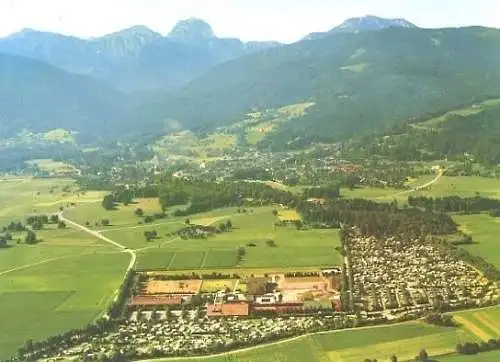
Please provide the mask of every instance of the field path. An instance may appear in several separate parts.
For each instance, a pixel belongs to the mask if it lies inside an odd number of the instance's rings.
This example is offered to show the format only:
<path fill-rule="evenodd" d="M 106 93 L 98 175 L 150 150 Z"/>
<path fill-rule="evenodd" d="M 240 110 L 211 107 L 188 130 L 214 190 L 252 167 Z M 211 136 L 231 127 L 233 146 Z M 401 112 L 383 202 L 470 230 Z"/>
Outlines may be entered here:
<path fill-rule="evenodd" d="M 57 215 L 59 215 L 60 220 L 64 221 L 65 223 L 70 225 L 87 233 L 93 236 L 114 246 L 131 255 L 131 259 L 128 267 L 126 272 L 128 273 L 131 269 L 132 270 L 136 262 L 137 254 L 135 250 L 127 248 L 127 247 L 101 234 L 100 232 L 92 230 L 83 225 L 77 223 L 64 217 L 63 212 L 61 212 Z"/>
<path fill-rule="evenodd" d="M 392 197 L 395 197 L 411 193 L 425 188 L 430 186 L 439 181 L 439 179 L 443 176 L 444 172 L 444 170 L 443 169 L 439 169 L 438 173 L 435 178 L 428 182 L 424 184 L 416 186 L 408 190 L 403 191 L 390 195 L 377 197 L 376 199 Z"/>

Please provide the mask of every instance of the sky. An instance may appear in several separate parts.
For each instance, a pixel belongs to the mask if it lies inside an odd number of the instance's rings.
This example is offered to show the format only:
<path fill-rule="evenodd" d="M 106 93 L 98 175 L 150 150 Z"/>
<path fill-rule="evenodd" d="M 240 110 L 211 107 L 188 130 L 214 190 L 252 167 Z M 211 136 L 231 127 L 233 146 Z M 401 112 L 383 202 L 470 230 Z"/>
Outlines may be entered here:
<path fill-rule="evenodd" d="M 312 32 L 329 30 L 347 18 L 368 15 L 404 18 L 422 27 L 428 28 L 479 25 L 500 28 L 500 0 L 495 0 L 0 0 L 0 38 L 25 28 L 30 28 L 83 37 L 99 36 L 135 25 L 145 25 L 163 34 L 167 34 L 178 20 L 194 17 L 202 18 L 211 24 L 218 37 L 236 37 L 246 41 L 253 40 L 277 40 L 283 42 L 293 42 Z"/>

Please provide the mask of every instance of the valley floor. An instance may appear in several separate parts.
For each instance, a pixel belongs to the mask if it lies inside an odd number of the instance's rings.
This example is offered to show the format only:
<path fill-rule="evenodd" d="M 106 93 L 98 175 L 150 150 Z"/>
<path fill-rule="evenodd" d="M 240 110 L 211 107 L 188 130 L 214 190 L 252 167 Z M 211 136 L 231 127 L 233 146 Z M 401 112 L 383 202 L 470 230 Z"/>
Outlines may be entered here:
<path fill-rule="evenodd" d="M 214 225 L 231 219 L 235 230 L 204 240 L 182 240 L 171 233 L 184 225 L 184 219 L 171 217 L 149 224 L 139 224 L 133 210 L 139 206 L 151 214 L 160 208 L 153 200 L 143 199 L 138 204 L 106 212 L 100 205 L 101 193 L 79 193 L 71 180 L 41 180 L 3 181 L 0 195 L 5 201 L 0 208 L 0 222 L 4 224 L 17 220 L 24 220 L 25 215 L 33 212 L 56 213 L 60 206 L 66 207 L 75 202 L 63 215 L 83 225 L 88 224 L 91 229 L 131 249 L 136 249 L 138 267 L 158 269 L 169 273 L 223 270 L 230 273 L 256 273 L 260 271 L 317 270 L 322 266 L 338 265 L 342 259 L 335 249 L 339 244 L 338 233 L 331 230 L 297 230 L 293 228 L 275 228 L 271 208 L 255 208 L 244 213 L 232 208 L 218 210 L 190 217 L 193 224 Z M 37 234 L 43 241 L 36 245 L 15 244 L 8 248 L 0 250 L 0 309 L 7 312 L 2 320 L 0 335 L 0 358 L 8 358 L 28 339 L 38 340 L 90 323 L 103 313 L 121 282 L 130 259 L 129 255 L 89 234 L 71 227 L 63 230 L 48 227 Z M 307 336 L 217 356 L 200 358 L 209 361 L 302 361 L 313 355 L 317 361 L 356 361 L 366 358 L 388 359 L 394 353 L 402 360 L 411 359 L 424 347 L 431 355 L 439 356 L 453 353 L 457 343 L 500 338 L 500 312 L 497 307 L 483 310 L 456 313 L 460 328 L 439 328 L 416 322 L 348 331 L 339 331 Z M 453 216 L 465 232 L 471 234 L 477 243 L 466 247 L 500 268 L 500 260 L 496 255 L 496 236 L 500 230 L 500 224 L 487 214 Z M 411 195 L 475 195 L 477 191 L 483 196 L 500 197 L 500 181 L 475 177 L 443 177 Z M 147 230 L 157 230 L 160 238 L 147 243 L 142 234 Z M 235 261 L 236 248 L 244 246 L 248 252 L 241 263 Z M 468 357 L 450 355 L 442 361 L 463 361 Z M 479 355 L 476 360 L 488 360 L 486 356 L 496 356 L 496 351 Z M 391 196 L 386 192 L 376 195 L 376 190 L 370 190 L 372 198 Z M 97 225 L 104 218 L 108 218 L 112 224 L 108 227 Z M 272 248 L 265 244 L 268 239 L 274 240 L 278 246 Z M 376 328 L 383 328 L 383 333 L 379 333 Z"/>

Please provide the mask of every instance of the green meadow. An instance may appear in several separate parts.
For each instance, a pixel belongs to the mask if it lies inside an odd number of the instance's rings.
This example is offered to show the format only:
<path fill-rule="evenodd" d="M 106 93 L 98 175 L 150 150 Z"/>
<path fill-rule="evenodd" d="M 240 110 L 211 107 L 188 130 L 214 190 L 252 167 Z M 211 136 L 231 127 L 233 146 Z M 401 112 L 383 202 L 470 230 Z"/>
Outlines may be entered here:
<path fill-rule="evenodd" d="M 0 308 L 1 312 L 0 349 L 0 359 L 7 358 L 15 353 L 28 339 L 39 340 L 76 328 L 80 328 L 92 322 L 103 313 L 111 302 L 117 289 L 120 285 L 130 257 L 126 254 L 118 252 L 115 248 L 81 231 L 69 228 L 59 230 L 53 225 L 45 225 L 43 230 L 36 231 L 38 243 L 34 245 L 24 245 L 25 232 L 13 233 L 14 240 L 10 242 L 7 248 L 0 249 Z M 102 197 L 102 193 L 96 192 L 81 193 L 71 179 L 20 179 L 14 180 L 0 181 L 0 228 L 12 221 L 24 221 L 26 215 L 36 212 L 49 214 L 57 212 L 61 206 L 66 207 L 74 203 L 86 204 Z"/>
<path fill-rule="evenodd" d="M 479 214 L 475 215 L 454 215 L 453 218 L 455 222 L 459 224 L 462 231 L 472 236 L 474 244 L 468 245 L 463 245 L 461 246 L 470 252 L 481 257 L 490 263 L 500 268 L 500 240 L 498 237 L 500 234 L 500 220 L 492 217 L 487 214 Z"/>
<path fill-rule="evenodd" d="M 80 328 L 90 323 L 100 316 L 112 300 L 115 292 L 122 282 L 124 272 L 129 260 L 129 256 L 122 253 L 110 252 L 106 253 L 95 253 L 67 255 L 63 258 L 37 264 L 24 268 L 18 264 L 18 270 L 0 273 L 0 310 L 2 310 L 2 328 L 0 332 L 0 358 L 6 358 L 13 353 L 29 339 L 40 340 L 76 328 Z"/>
<path fill-rule="evenodd" d="M 229 218 L 232 222 L 234 230 L 202 239 L 192 239 L 184 240 L 177 238 L 171 238 L 165 242 L 161 240 L 143 244 L 153 244 L 146 249 L 138 251 L 138 268 L 143 269 L 151 268 L 169 270 L 221 269 L 232 268 L 250 269 L 255 268 L 311 267 L 318 268 L 324 266 L 340 265 L 342 260 L 341 256 L 336 249 L 340 244 L 337 230 L 297 230 L 293 227 L 275 227 L 274 223 L 279 219 L 272 214 L 272 208 L 255 208 L 252 213 L 240 214 L 231 214 L 226 218 L 214 215 L 215 221 L 209 217 L 193 218 L 193 223 L 199 222 L 205 224 L 212 222 L 215 226 Z M 239 262 L 236 251 L 241 247 L 245 248 L 245 254 Z M 274 241 L 274 246 L 269 245 L 270 240 Z M 113 235 L 112 231 L 105 235 Z"/>

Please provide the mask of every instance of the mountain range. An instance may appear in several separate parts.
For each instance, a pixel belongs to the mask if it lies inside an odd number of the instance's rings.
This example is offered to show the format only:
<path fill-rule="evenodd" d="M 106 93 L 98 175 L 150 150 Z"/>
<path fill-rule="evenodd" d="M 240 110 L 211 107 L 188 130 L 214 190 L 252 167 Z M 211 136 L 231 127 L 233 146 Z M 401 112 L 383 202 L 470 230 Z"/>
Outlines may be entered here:
<path fill-rule="evenodd" d="M 329 36 L 268 50 L 222 64 L 180 89 L 163 95 L 142 109 L 153 113 L 152 118 L 161 119 L 168 117 L 181 121 L 186 128 L 211 128 L 228 125 L 235 121 L 244 119 L 246 113 L 302 102 L 314 102 L 315 106 L 308 109 L 308 114 L 282 126 L 269 135 L 275 141 L 280 138 L 284 144 L 298 137 L 310 141 L 329 141 L 348 137 L 354 133 L 365 132 L 430 113 L 500 94 L 500 30 L 474 27 L 470 28 L 425 30 L 416 28 L 390 28 L 372 32 L 350 33 L 337 33 Z"/>
<path fill-rule="evenodd" d="M 46 62 L 69 72 L 90 76 L 107 82 L 112 86 L 123 91 L 128 91 L 174 88 L 195 78 L 212 67 L 223 62 L 258 51 L 280 45 L 276 42 L 243 42 L 238 39 L 216 37 L 208 23 L 195 18 L 180 21 L 166 37 L 144 26 L 137 26 L 98 38 L 84 39 L 58 34 L 25 29 L 0 40 L 0 52 L 36 59 Z"/>
<path fill-rule="evenodd" d="M 402 19 L 383 19 L 370 16 L 348 20 L 328 33 L 314 35 L 296 43 L 287 45 L 271 42 L 243 42 L 237 39 L 217 38 L 208 24 L 198 19 L 189 19 L 178 23 L 166 37 L 141 25 L 99 38 L 83 39 L 27 29 L 0 40 L 0 134 L 12 134 L 24 129 L 41 131 L 60 127 L 102 137 L 119 137 L 124 133 L 143 132 L 161 133 L 169 119 L 184 128 L 201 131 L 227 126 L 245 119 L 247 113 L 302 102 L 314 103 L 303 116 L 282 124 L 264 137 L 261 147 L 289 148 L 291 140 L 298 140 L 302 143 L 343 139 L 355 133 L 368 132 L 459 105 L 500 95 L 500 30 L 477 27 L 450 29 L 421 29 Z"/>

